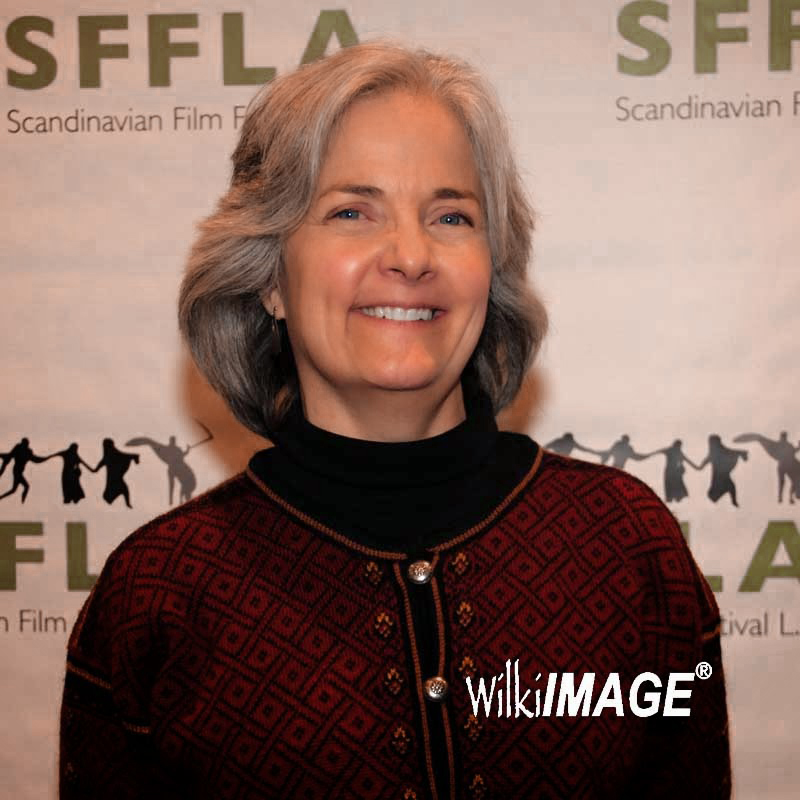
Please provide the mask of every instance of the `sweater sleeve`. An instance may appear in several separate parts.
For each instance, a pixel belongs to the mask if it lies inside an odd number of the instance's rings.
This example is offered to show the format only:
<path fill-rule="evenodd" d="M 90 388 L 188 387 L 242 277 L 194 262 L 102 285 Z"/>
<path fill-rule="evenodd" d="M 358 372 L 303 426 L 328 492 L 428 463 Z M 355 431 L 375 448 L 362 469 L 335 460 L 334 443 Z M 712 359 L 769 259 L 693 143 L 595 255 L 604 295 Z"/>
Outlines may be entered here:
<path fill-rule="evenodd" d="M 68 644 L 67 664 L 61 713 L 59 782 L 61 800 L 122 800 L 147 797 L 153 800 L 176 800 L 182 795 L 157 758 L 144 704 L 140 701 L 141 666 L 147 661 L 137 655 L 153 650 L 148 626 L 132 625 L 125 615 L 134 599 L 126 597 L 125 558 L 113 554 L 79 615 Z"/>
<path fill-rule="evenodd" d="M 680 592 L 671 610 L 681 622 L 670 625 L 668 619 L 660 618 L 662 644 L 654 660 L 662 674 L 665 691 L 667 672 L 692 673 L 702 661 L 711 668 L 698 668 L 704 679 L 696 673 L 692 683 L 679 683 L 679 689 L 691 688 L 690 716 L 664 716 L 661 712 L 648 720 L 648 732 L 634 784 L 625 796 L 642 800 L 727 800 L 731 795 L 731 773 L 726 695 L 721 652 L 720 615 L 713 593 L 694 560 L 671 513 L 662 505 L 656 515 L 661 517 L 659 523 L 673 540 L 671 556 L 662 557 L 670 566 L 663 566 L 662 576 L 673 568 L 682 575 L 681 582 L 686 589 Z"/>

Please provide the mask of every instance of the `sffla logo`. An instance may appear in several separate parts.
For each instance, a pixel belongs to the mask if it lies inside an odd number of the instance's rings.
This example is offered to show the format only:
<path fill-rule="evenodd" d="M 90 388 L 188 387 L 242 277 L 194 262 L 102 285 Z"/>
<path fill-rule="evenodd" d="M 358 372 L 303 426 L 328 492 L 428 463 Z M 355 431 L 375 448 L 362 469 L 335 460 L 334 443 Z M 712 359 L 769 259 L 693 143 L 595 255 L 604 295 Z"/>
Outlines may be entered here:
<path fill-rule="evenodd" d="M 618 14 L 618 31 L 625 40 L 645 51 L 647 56 L 635 59 L 620 53 L 617 58 L 618 72 L 634 76 L 650 76 L 658 74 L 668 67 L 672 58 L 672 46 L 664 34 L 668 32 L 670 17 L 670 5 L 660 0 L 635 0 L 626 4 Z M 749 42 L 749 28 L 742 25 L 725 25 L 724 15 L 749 12 L 748 0 L 695 0 L 694 29 L 694 70 L 697 74 L 718 72 L 719 45 L 742 44 Z M 792 14 L 800 10 L 800 0 L 770 0 L 768 30 L 768 63 L 770 71 L 788 71 L 792 69 L 792 42 L 800 40 L 800 25 L 792 25 Z"/>

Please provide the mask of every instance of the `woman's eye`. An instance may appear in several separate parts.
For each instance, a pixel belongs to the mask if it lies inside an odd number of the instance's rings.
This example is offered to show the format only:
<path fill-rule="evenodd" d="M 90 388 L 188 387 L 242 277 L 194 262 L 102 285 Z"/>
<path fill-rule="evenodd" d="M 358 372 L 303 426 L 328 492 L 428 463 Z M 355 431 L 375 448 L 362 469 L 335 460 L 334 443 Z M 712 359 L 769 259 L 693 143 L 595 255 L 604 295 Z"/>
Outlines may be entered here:
<path fill-rule="evenodd" d="M 356 220 L 360 218 L 361 212 L 355 209 L 347 208 L 336 212 L 331 216 L 334 218 Z"/>
<path fill-rule="evenodd" d="M 448 213 L 443 215 L 439 218 L 439 222 L 443 224 L 456 226 L 464 224 L 471 224 L 471 220 L 463 214 L 459 213 Z"/>

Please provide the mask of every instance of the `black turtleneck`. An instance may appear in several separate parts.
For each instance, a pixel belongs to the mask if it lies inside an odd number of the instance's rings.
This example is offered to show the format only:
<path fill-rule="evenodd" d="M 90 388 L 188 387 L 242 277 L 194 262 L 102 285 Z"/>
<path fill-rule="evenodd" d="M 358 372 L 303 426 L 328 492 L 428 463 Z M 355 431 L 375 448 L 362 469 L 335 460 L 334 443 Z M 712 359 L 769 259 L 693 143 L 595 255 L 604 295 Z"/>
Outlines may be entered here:
<path fill-rule="evenodd" d="M 466 421 L 440 435 L 415 442 L 390 443 L 359 440 L 328 432 L 307 422 L 298 403 L 273 435 L 275 447 L 258 452 L 250 462 L 251 471 L 288 503 L 341 534 L 367 547 L 415 553 L 455 536 L 483 520 L 508 495 L 531 468 L 539 447 L 527 436 L 498 432 L 489 398 L 482 391 L 465 391 Z"/>

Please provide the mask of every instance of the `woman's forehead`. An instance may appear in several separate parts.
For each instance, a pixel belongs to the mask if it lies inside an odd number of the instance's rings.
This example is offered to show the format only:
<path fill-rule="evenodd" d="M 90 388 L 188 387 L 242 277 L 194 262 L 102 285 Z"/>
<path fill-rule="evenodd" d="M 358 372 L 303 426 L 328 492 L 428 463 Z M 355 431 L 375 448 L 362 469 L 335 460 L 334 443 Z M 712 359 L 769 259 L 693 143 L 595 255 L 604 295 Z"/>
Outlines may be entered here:
<path fill-rule="evenodd" d="M 440 101 L 430 95 L 398 90 L 360 98 L 348 109 L 332 134 L 322 164 L 318 186 L 318 196 L 328 191 L 334 185 L 374 187 L 384 191 L 410 184 L 452 189 L 454 193 L 481 195 L 479 177 L 471 144 L 461 121 Z"/>

